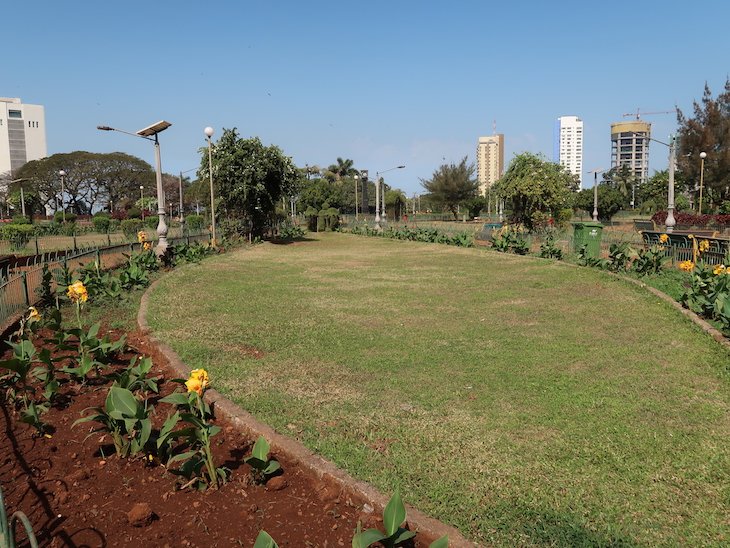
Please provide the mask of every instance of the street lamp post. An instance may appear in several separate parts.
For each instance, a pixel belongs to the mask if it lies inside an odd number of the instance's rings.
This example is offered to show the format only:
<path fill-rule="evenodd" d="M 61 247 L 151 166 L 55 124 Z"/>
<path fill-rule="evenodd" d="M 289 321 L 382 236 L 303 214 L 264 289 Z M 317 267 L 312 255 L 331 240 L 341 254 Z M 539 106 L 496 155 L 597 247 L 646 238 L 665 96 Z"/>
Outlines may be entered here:
<path fill-rule="evenodd" d="M 22 216 L 25 217 L 26 215 L 26 211 L 24 197 L 24 193 L 23 184 L 19 185 L 20 191 Z M 8 181 L 7 186 L 12 184 L 17 183 L 28 180 L 28 178 L 21 178 Z"/>
<path fill-rule="evenodd" d="M 376 204 L 375 227 L 380 230 L 380 220 L 386 221 L 385 216 L 385 184 L 383 180 L 382 214 L 382 218 L 379 212 L 379 201 L 380 179 L 380 175 L 393 170 L 398 169 L 402 169 L 406 167 L 405 165 L 400 165 L 387 169 L 383 171 L 376 171 L 376 178 L 375 182 L 376 194 Z"/>
<path fill-rule="evenodd" d="M 60 170 L 59 173 L 61 184 L 61 200 L 62 218 L 64 225 L 65 223 L 65 216 L 64 193 L 64 185 L 66 173 L 64 170 Z"/>
<path fill-rule="evenodd" d="M 144 220 L 144 214 L 145 210 L 144 203 L 144 194 L 143 196 L 144 186 L 140 184 L 139 190 L 140 188 L 140 199 L 141 217 L 143 222 Z"/>
<path fill-rule="evenodd" d="M 598 222 L 598 190 L 597 175 L 606 170 L 602 169 L 596 169 L 589 172 L 594 174 L 594 204 L 592 215 L 592 220 Z"/>
<path fill-rule="evenodd" d="M 162 173 L 159 141 L 158 134 L 173 125 L 167 121 L 161 120 L 161 121 L 133 133 L 106 126 L 97 126 L 97 129 L 104 131 L 115 131 L 142 138 L 152 141 L 154 144 L 156 165 L 156 177 L 158 212 L 159 219 L 157 228 L 158 244 L 155 250 L 157 255 L 161 256 L 165 254 L 168 248 L 167 235 L 168 228 L 164 218 L 166 214 L 165 209 L 164 196 L 162 184 Z"/>
<path fill-rule="evenodd" d="M 212 245 L 214 248 L 217 244 L 216 239 L 216 228 L 215 211 L 214 194 L 213 177 L 212 154 L 212 143 L 211 138 L 214 133 L 214 129 L 208 125 L 204 130 L 208 143 L 208 156 L 209 162 L 208 166 L 209 170 L 210 194 L 211 200 L 211 216 L 212 238 Z"/>
<path fill-rule="evenodd" d="M 668 233 L 672 233 L 676 223 L 674 215 L 675 203 L 675 167 L 676 145 L 676 136 L 670 134 L 669 144 L 650 137 L 646 137 L 650 140 L 668 147 L 669 151 L 668 180 L 668 196 L 667 215 L 665 223 L 666 231 Z"/>
<path fill-rule="evenodd" d="M 698 212 L 701 216 L 702 212 L 703 190 L 704 168 L 704 163 L 707 156 L 706 152 L 700 152 L 701 166 L 700 186 L 699 203 L 699 207 Z"/>

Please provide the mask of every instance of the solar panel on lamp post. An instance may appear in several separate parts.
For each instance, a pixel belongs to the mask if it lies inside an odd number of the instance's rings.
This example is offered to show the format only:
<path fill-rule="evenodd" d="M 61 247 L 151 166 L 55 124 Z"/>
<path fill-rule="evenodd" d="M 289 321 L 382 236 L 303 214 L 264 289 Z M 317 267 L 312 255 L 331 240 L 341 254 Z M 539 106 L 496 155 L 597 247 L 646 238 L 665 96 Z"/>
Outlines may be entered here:
<path fill-rule="evenodd" d="M 128 135 L 139 137 L 152 141 L 154 145 L 156 165 L 156 172 L 158 215 L 159 220 L 157 228 L 158 244 L 155 251 L 158 256 L 162 256 L 166 253 L 168 246 L 167 237 L 168 227 L 165 220 L 166 212 L 165 213 L 164 194 L 162 184 L 162 175 L 160 149 L 158 134 L 170 127 L 172 124 L 166 121 L 162 120 L 158 122 L 133 133 L 108 126 L 97 126 L 97 129 L 104 131 L 114 131 L 124 133 Z"/>

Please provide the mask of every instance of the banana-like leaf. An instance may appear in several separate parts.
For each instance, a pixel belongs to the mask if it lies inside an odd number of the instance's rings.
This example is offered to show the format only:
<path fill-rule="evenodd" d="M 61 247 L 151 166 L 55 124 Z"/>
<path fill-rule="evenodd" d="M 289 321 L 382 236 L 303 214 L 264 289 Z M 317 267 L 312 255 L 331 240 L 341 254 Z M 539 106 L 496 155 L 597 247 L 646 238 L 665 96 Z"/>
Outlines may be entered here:
<path fill-rule="evenodd" d="M 383 520 L 387 537 L 393 536 L 401 524 L 405 521 L 406 511 L 398 490 L 397 489 L 384 509 Z"/>

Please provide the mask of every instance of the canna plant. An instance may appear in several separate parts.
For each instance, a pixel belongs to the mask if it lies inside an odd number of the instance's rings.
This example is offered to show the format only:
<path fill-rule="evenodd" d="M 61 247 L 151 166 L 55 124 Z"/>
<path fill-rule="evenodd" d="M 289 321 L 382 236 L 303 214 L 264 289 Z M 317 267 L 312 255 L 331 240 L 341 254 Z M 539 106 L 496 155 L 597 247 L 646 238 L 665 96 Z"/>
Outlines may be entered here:
<path fill-rule="evenodd" d="M 251 467 L 252 475 L 256 483 L 264 483 L 272 475 L 281 469 L 280 462 L 269 458 L 269 454 L 270 446 L 267 440 L 263 436 L 259 436 L 253 447 L 251 455 L 243 460 Z"/>
<path fill-rule="evenodd" d="M 384 532 L 377 529 L 368 529 L 363 531 L 359 522 L 355 534 L 352 540 L 352 548 L 367 548 L 375 543 L 379 543 L 385 548 L 392 548 L 414 537 L 417 533 L 401 527 L 406 518 L 406 509 L 397 489 L 384 509 L 383 517 Z M 448 548 L 448 537 L 444 536 L 431 543 L 429 548 Z"/>
<path fill-rule="evenodd" d="M 639 249 L 632 265 L 634 271 L 643 276 L 660 274 L 663 268 L 663 263 L 666 251 L 664 247 L 658 245 L 654 245 L 646 249 Z"/>
<path fill-rule="evenodd" d="M 209 385 L 209 377 L 204 369 L 192 370 L 188 380 L 178 379 L 174 380 L 186 386 L 187 393 L 174 392 L 159 401 L 177 405 L 177 411 L 165 421 L 156 442 L 160 459 L 170 464 L 181 461 L 180 469 L 173 471 L 189 480 L 182 488 L 194 485 L 201 490 L 209 487 L 217 488 L 228 478 L 229 470 L 223 467 L 216 467 L 211 450 L 211 441 L 222 429 L 218 426 L 211 424 L 212 415 L 209 405 L 204 401 L 203 396 Z M 174 454 L 178 440 L 184 440 L 182 445 L 186 450 L 182 453 Z M 181 423 L 186 425 L 176 430 L 177 425 Z"/>
<path fill-rule="evenodd" d="M 18 343 L 7 341 L 13 352 L 13 356 L 8 360 L 0 361 L 0 370 L 4 369 L 8 372 L 0 375 L 0 386 L 4 391 L 4 399 L 21 411 L 21 420 L 33 426 L 41 434 L 46 431 L 46 426 L 40 418 L 43 413 L 47 412 L 50 406 L 47 402 L 35 402 L 35 389 L 32 384 L 31 379 L 33 367 L 37 360 L 36 349 L 32 341 L 22 338 Z"/>
<path fill-rule="evenodd" d="M 155 393 L 159 392 L 158 382 L 160 377 L 147 378 L 152 368 L 152 361 L 150 357 L 142 357 L 137 364 L 139 356 L 136 356 L 131 359 L 128 367 L 122 371 L 113 373 L 109 376 L 114 382 L 115 385 L 133 392 L 140 392 L 144 395 L 151 391 Z"/>
<path fill-rule="evenodd" d="M 113 385 L 109 390 L 104 407 L 91 408 L 95 413 L 76 420 L 72 426 L 90 421 L 97 422 L 101 425 L 89 433 L 89 435 L 100 432 L 108 433 L 111 437 L 115 447 L 116 454 L 122 458 L 133 456 L 142 451 L 150 438 L 152 427 L 146 400 L 141 403 L 130 390 Z"/>
<path fill-rule="evenodd" d="M 261 530 L 258 535 L 255 541 L 254 548 L 278 548 L 278 544 L 274 540 L 265 530 Z"/>

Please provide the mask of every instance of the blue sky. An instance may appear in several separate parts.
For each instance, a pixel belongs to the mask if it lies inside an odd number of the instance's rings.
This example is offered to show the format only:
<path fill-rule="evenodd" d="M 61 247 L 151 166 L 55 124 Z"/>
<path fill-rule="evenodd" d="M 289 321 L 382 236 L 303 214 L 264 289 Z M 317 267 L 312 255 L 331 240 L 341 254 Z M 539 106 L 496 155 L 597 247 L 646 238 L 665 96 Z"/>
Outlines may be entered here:
<path fill-rule="evenodd" d="M 692 101 L 701 97 L 706 80 L 716 96 L 730 71 L 730 41 L 727 37 L 730 4 L 725 0 L 709 0 L 699 4 L 672 1 L 552 2 L 504 2 L 326 1 L 209 1 L 41 2 L 29 0 L 6 12 L 0 42 L 4 54 L 0 94 L 45 106 L 49 154 L 76 150 L 129 152 L 153 163 L 153 148 L 140 139 L 95 130 L 98 124 L 134 131 L 164 118 L 174 125 L 161 135 L 163 171 L 176 173 L 199 165 L 198 148 L 205 144 L 203 129 L 208 124 L 216 129 L 237 127 L 242 136 L 259 136 L 265 144 L 276 144 L 299 165 L 330 165 L 339 156 L 353 159 L 356 167 L 374 172 L 404 163 L 408 168 L 387 174 L 388 183 L 410 194 L 421 190 L 419 178 L 428 178 L 441 163 L 467 156 L 473 161 L 478 136 L 492 134 L 492 121 L 505 136 L 505 162 L 521 151 L 541 152 L 551 159 L 554 120 L 561 115 L 578 115 L 585 124 L 584 170 L 610 167 L 610 124 L 631 111 L 691 110 Z M 667 114 L 646 117 L 653 125 L 653 137 L 664 141 L 676 126 L 676 117 Z M 650 171 L 667 168 L 667 148 L 652 144 Z"/>

